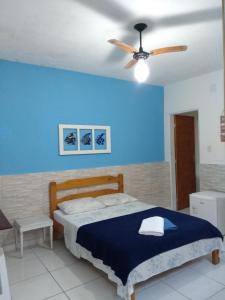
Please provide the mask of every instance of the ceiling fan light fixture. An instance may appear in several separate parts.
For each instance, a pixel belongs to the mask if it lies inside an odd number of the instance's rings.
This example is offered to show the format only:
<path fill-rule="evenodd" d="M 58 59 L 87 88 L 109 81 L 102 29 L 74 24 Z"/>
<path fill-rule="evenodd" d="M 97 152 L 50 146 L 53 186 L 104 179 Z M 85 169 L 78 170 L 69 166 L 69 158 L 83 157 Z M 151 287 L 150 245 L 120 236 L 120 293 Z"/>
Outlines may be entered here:
<path fill-rule="evenodd" d="M 146 64 L 145 60 L 147 60 L 150 56 L 154 56 L 169 53 L 185 51 L 187 50 L 187 45 L 171 46 L 165 47 L 151 50 L 146 52 L 143 48 L 142 45 L 142 32 L 147 28 L 147 24 L 143 23 L 139 23 L 134 25 L 134 29 L 138 31 L 139 33 L 140 45 L 138 50 L 134 47 L 118 40 L 114 39 L 111 39 L 107 41 L 128 53 L 133 54 L 133 58 L 124 66 L 127 70 L 135 66 L 134 75 L 136 79 L 139 83 L 145 82 L 147 79 L 149 75 L 149 68 Z"/>
<path fill-rule="evenodd" d="M 142 83 L 146 81 L 149 75 L 149 69 L 144 59 L 139 59 L 139 60 L 135 67 L 134 74 L 134 75 L 136 79 L 139 83 Z"/>

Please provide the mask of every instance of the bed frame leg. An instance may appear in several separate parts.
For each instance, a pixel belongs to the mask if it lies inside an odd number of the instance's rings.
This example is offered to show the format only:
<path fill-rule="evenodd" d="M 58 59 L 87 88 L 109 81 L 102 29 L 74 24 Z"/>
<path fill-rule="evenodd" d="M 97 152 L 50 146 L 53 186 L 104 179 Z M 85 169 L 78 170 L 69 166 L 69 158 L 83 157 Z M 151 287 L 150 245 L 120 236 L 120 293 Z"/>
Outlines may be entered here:
<path fill-rule="evenodd" d="M 136 300 L 135 293 L 135 291 L 131 296 L 131 300 Z"/>
<path fill-rule="evenodd" d="M 62 238 L 63 236 L 64 229 L 63 226 L 54 220 L 53 221 L 53 239 L 56 240 Z"/>
<path fill-rule="evenodd" d="M 212 252 L 212 264 L 216 265 L 219 264 L 220 261 L 219 250 L 215 250 L 213 251 Z"/>
<path fill-rule="evenodd" d="M 53 240 L 57 240 L 60 239 L 61 236 L 59 232 L 55 230 L 53 232 Z"/>

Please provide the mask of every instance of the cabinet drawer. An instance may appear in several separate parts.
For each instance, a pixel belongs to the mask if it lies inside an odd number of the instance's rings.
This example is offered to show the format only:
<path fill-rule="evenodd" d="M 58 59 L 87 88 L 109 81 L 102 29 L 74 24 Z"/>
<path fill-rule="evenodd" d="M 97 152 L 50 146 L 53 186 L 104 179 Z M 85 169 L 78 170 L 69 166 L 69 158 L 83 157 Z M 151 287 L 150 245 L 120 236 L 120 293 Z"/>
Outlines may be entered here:
<path fill-rule="evenodd" d="M 217 226 L 217 203 L 216 201 L 194 198 L 190 198 L 190 214 L 197 217 L 202 218 L 208 221 L 214 225 Z"/>

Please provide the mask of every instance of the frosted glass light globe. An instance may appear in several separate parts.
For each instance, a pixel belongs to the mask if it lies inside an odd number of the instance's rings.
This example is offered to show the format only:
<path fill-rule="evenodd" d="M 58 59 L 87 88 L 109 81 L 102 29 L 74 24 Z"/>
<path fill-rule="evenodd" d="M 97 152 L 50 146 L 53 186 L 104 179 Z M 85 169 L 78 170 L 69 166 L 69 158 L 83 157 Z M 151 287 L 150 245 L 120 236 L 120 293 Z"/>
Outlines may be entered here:
<path fill-rule="evenodd" d="M 137 64 L 134 71 L 134 75 L 137 81 L 140 83 L 145 82 L 149 75 L 149 69 L 145 61 L 146 60 L 140 59 Z"/>

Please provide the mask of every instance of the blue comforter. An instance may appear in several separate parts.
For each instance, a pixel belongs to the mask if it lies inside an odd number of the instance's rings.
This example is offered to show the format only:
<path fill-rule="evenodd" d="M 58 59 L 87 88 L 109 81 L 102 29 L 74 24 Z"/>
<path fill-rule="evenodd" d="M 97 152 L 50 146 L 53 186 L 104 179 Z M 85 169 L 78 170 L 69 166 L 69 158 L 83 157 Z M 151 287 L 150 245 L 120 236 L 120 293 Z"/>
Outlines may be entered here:
<path fill-rule="evenodd" d="M 110 267 L 121 280 L 124 286 L 126 283 L 130 272 L 141 263 L 159 254 L 199 240 L 218 237 L 223 238 L 219 230 L 206 220 L 158 207 L 119 217 L 109 219 L 81 226 L 78 231 L 76 242 L 91 252 L 94 257 L 102 260 L 104 264 Z M 161 237 L 140 235 L 138 231 L 143 219 L 153 216 L 160 216 L 171 221 L 177 226 L 177 230 L 165 231 L 165 235 Z"/>

